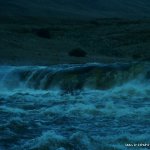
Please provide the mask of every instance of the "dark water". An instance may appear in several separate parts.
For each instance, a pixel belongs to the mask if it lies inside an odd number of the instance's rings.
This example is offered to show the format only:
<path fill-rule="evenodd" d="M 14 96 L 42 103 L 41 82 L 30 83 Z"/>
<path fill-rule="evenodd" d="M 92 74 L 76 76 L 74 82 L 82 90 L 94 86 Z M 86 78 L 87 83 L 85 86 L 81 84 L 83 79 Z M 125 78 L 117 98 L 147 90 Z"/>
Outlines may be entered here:
<path fill-rule="evenodd" d="M 136 63 L 130 64 L 117 64 L 94 64 L 72 65 L 61 65 L 48 67 L 46 66 L 25 66 L 21 67 L 13 66 L 1 66 L 0 71 L 0 150 L 120 150 L 131 149 L 124 144 L 150 143 L 150 111 L 149 107 L 150 103 L 150 69 L 149 64 L 140 64 Z M 147 149 L 150 147 L 134 147 L 134 149 Z"/>

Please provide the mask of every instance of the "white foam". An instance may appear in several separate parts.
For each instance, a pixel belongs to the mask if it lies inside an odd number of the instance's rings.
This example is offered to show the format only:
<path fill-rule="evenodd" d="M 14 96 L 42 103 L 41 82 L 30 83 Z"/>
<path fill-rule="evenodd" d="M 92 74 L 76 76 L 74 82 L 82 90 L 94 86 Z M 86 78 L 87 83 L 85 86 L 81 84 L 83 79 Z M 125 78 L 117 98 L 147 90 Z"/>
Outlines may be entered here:
<path fill-rule="evenodd" d="M 2 86 L 0 92 L 0 113 L 3 122 L 2 127 L 6 130 L 2 131 L 9 137 L 12 133 L 19 137 L 19 145 L 13 145 L 15 149 L 19 149 L 21 144 L 21 149 L 37 149 L 64 150 L 70 148 L 78 149 L 82 148 L 87 150 L 112 149 L 114 148 L 124 150 L 124 143 L 129 142 L 147 142 L 149 138 L 149 129 L 148 125 L 150 112 L 149 108 L 150 86 L 148 82 L 142 77 L 140 77 L 124 83 L 124 84 L 115 86 L 110 89 L 102 90 L 98 90 L 87 88 L 87 87 L 76 93 L 64 93 L 58 88 L 45 90 L 28 88 L 21 85 L 17 88 L 12 89 L 8 89 Z M 17 117 L 26 122 L 27 122 L 25 129 L 29 131 L 29 133 L 25 133 L 25 140 L 11 127 L 11 121 Z M 4 69 L 7 73 L 12 69 L 8 67 Z M 4 74 L 2 70 L 0 74 Z M 21 131 L 20 127 L 18 131 Z M 26 143 L 23 146 L 22 143 Z M 31 130 L 31 134 L 29 134 Z"/>

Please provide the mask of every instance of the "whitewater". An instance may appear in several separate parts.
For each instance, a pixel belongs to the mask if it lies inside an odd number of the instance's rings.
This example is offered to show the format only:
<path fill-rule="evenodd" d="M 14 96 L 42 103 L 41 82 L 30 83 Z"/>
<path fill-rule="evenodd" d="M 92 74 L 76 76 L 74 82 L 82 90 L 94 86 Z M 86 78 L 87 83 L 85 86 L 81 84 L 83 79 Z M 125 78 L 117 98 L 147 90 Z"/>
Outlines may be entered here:
<path fill-rule="evenodd" d="M 126 144 L 150 144 L 150 64 L 134 62 L 135 63 L 119 63 L 105 64 L 99 63 L 77 64 L 69 64 L 49 66 L 0 66 L 0 150 L 83 150 L 120 150 L 133 149 L 133 147 L 127 147 Z M 134 147 L 134 149 L 145 150 L 150 149 L 150 146 Z"/>

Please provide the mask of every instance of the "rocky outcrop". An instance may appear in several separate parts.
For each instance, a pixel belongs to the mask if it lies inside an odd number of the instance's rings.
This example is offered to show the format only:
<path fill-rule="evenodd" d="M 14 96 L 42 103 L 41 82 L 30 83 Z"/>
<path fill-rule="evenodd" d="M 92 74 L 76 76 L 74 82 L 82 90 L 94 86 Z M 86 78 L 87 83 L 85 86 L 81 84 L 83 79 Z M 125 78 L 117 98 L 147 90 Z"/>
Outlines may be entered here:
<path fill-rule="evenodd" d="M 87 52 L 86 52 L 80 48 L 75 48 L 77 49 L 74 49 L 69 52 L 69 56 L 78 57 L 85 57 L 87 54 Z"/>

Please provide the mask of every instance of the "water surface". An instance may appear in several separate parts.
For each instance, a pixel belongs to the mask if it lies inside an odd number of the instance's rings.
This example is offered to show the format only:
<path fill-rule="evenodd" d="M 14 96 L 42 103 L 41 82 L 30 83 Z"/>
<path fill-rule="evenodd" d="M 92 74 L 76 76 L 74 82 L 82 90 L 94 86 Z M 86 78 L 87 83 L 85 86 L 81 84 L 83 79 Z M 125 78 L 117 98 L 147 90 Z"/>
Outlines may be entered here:
<path fill-rule="evenodd" d="M 149 107 L 150 101 L 150 71 L 149 64 L 138 64 L 140 63 L 124 64 L 117 63 L 111 64 L 102 64 L 95 63 L 91 64 L 69 65 L 70 64 L 51 66 L 1 66 L 0 69 L 0 131 L 0 149 L 5 150 L 79 150 L 124 150 L 129 148 L 125 147 L 125 144 L 132 143 L 149 143 L 150 135 L 150 111 Z"/>

